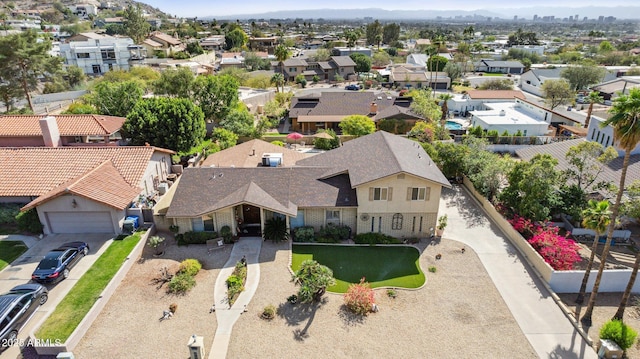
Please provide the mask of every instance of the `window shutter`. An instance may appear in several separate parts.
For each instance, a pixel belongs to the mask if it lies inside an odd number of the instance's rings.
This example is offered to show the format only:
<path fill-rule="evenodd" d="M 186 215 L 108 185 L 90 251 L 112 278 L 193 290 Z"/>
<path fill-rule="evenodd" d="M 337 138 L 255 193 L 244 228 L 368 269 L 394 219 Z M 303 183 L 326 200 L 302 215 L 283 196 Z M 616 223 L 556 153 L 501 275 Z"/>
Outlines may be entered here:
<path fill-rule="evenodd" d="M 369 201 L 373 201 L 374 197 L 374 189 L 373 187 L 369 187 Z"/>
<path fill-rule="evenodd" d="M 425 196 L 425 200 L 428 201 L 430 200 L 430 187 L 426 187 Z"/>
<path fill-rule="evenodd" d="M 408 201 L 412 200 L 412 187 L 408 187 L 407 190 L 407 196 L 406 200 Z"/>
<path fill-rule="evenodd" d="M 387 200 L 390 201 L 392 200 L 392 192 L 393 188 L 391 187 L 388 188 L 388 193 Z"/>

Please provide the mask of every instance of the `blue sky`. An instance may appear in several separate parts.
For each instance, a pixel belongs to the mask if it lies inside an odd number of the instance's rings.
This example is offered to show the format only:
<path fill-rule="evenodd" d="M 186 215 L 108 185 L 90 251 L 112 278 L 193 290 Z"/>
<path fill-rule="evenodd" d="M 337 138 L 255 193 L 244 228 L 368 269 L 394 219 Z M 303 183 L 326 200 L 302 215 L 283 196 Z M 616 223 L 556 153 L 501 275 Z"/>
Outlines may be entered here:
<path fill-rule="evenodd" d="M 520 3 L 502 0 L 492 0 L 481 2 L 474 0 L 461 0 L 449 2 L 440 1 L 408 0 L 400 2 L 385 0 L 326 0 L 318 2 L 295 0 L 239 0 L 234 1 L 208 0 L 141 0 L 141 1 L 172 15 L 194 17 L 219 16 L 262 13 L 271 11 L 286 10 L 297 10 L 327 8 L 339 9 L 378 8 L 390 10 L 430 9 L 439 10 L 475 10 L 480 8 L 490 10 L 498 10 L 506 8 L 521 7 L 527 7 L 527 3 Z M 535 7 L 553 6 L 572 7 L 597 6 L 638 6 L 637 0 L 612 0 L 605 2 L 598 0 L 565 0 L 560 2 L 556 0 L 535 0 Z"/>

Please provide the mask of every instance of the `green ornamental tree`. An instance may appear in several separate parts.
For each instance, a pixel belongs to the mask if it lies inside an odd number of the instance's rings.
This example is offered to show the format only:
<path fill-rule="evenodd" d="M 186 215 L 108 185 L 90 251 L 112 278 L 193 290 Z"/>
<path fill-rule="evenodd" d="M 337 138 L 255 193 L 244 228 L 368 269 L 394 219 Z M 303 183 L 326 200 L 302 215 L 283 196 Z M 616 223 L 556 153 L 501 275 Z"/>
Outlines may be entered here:
<path fill-rule="evenodd" d="M 605 75 L 606 69 L 589 64 L 583 64 L 585 65 L 569 66 L 561 71 L 561 77 L 567 80 L 570 84 L 571 89 L 575 91 L 584 89 L 591 85 L 601 82 Z"/>
<path fill-rule="evenodd" d="M 224 128 L 220 127 L 213 129 L 211 137 L 213 141 L 214 141 L 219 145 L 221 150 L 227 149 L 236 145 L 238 139 L 238 135 Z"/>
<path fill-rule="evenodd" d="M 181 67 L 173 69 L 168 69 L 162 72 L 160 78 L 154 82 L 153 86 L 155 94 L 166 95 L 173 97 L 190 98 L 192 87 L 195 77 L 192 71 L 186 67 Z"/>
<path fill-rule="evenodd" d="M 124 11 L 123 18 L 123 23 L 124 31 L 126 35 L 133 39 L 136 44 L 141 44 L 149 33 L 150 28 L 150 24 L 146 20 L 143 15 L 142 10 L 140 4 L 136 4 L 135 6 L 130 4 Z"/>
<path fill-rule="evenodd" d="M 245 106 L 238 106 L 239 108 L 234 109 L 223 119 L 219 123 L 220 127 L 221 127 L 240 136 L 245 137 L 253 137 L 255 132 L 254 117 L 246 108 Z"/>
<path fill-rule="evenodd" d="M 176 98 L 152 98 L 140 100 L 129 113 L 123 127 L 123 131 L 133 145 L 144 145 L 148 143 L 153 146 L 170 149 L 179 152 L 185 152 L 201 143 L 207 133 L 203 114 L 201 109 L 188 99 Z"/>
<path fill-rule="evenodd" d="M 236 108 L 239 100 L 238 95 L 239 83 L 233 76 L 224 74 L 215 76 L 210 75 L 197 77 L 192 85 L 193 101 L 200 106 L 207 120 L 218 122 L 226 117 L 232 109 Z"/>
<path fill-rule="evenodd" d="M 305 260 L 293 276 L 293 280 L 295 284 L 300 286 L 298 294 L 299 300 L 303 303 L 309 303 L 315 301 L 319 301 L 321 297 L 325 294 L 327 288 L 335 284 L 335 280 L 331 269 L 313 260 Z"/>
<path fill-rule="evenodd" d="M 353 53 L 348 56 L 356 63 L 355 70 L 358 73 L 365 73 L 370 71 L 371 67 L 371 58 L 368 56 L 364 54 L 360 53 Z"/>
<path fill-rule="evenodd" d="M 574 96 L 574 91 L 570 88 L 570 84 L 565 80 L 546 80 L 541 87 L 541 90 L 545 99 L 545 102 L 552 110 L 557 107 L 563 105 L 570 103 Z"/>
<path fill-rule="evenodd" d="M 374 122 L 369 117 L 362 115 L 350 115 L 343 118 L 339 125 L 342 130 L 344 134 L 353 136 L 358 137 L 373 133 L 376 129 Z"/>
<path fill-rule="evenodd" d="M 96 86 L 88 97 L 88 103 L 95 107 L 99 114 L 115 116 L 126 117 L 129 112 L 134 106 L 138 102 L 142 99 L 143 91 L 138 81 L 111 82 L 103 81 L 96 85 Z"/>

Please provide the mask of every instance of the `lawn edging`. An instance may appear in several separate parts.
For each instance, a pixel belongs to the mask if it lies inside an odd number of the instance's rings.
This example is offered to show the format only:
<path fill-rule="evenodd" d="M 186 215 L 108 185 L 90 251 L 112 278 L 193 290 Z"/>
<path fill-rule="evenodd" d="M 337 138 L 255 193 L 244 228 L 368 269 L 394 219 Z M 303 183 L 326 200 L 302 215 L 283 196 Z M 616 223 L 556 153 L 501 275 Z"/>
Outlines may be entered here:
<path fill-rule="evenodd" d="M 56 355 L 62 352 L 70 352 L 75 348 L 96 319 L 102 311 L 115 291 L 136 261 L 141 255 L 143 251 L 149 236 L 156 233 L 155 225 L 152 225 L 140 239 L 139 241 L 127 257 L 125 261 L 104 289 L 89 311 L 77 326 L 66 341 L 62 344 L 56 345 L 44 342 L 49 345 L 33 346 L 39 355 Z M 55 309 L 47 313 L 29 334 L 30 339 L 35 343 L 39 342 L 35 334 L 54 311 Z"/>

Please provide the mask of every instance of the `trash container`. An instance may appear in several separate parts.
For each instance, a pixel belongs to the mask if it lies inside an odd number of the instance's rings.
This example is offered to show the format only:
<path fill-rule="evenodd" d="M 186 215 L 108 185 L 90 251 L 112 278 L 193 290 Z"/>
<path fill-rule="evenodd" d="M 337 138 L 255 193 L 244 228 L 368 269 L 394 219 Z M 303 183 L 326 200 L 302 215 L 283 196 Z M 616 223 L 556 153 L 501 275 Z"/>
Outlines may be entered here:
<path fill-rule="evenodd" d="M 600 339 L 600 348 L 598 352 L 598 358 L 615 359 L 622 358 L 623 350 L 614 342 L 610 340 L 604 339 Z"/>

